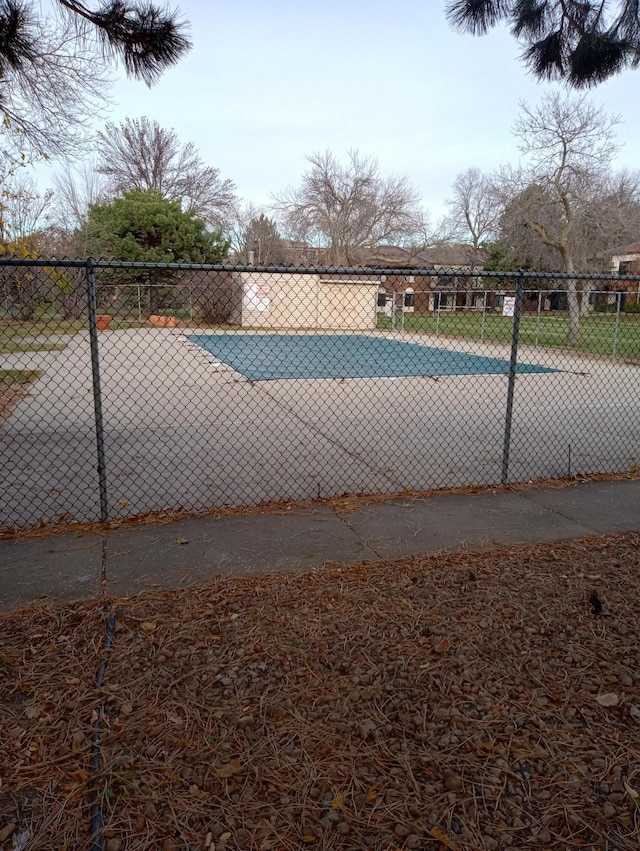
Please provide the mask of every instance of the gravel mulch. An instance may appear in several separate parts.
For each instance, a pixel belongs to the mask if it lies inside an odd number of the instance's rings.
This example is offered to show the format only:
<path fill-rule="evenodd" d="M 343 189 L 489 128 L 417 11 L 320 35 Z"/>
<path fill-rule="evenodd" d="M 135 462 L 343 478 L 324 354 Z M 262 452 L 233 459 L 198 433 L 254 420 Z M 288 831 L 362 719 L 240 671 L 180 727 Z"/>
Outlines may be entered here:
<path fill-rule="evenodd" d="M 628 534 L 541 545 L 432 556 L 350 568 L 329 567 L 312 573 L 216 579 L 194 588 L 131 599 L 25 609 L 0 619 L 0 848 L 87 849 L 94 794 L 102 809 L 104 849 L 280 851 L 299 849 L 442 849 L 465 851 L 505 849 L 639 849 L 640 821 L 640 655 L 638 638 L 640 535 Z M 103 655 L 107 611 L 117 615 L 103 688 L 94 682 Z M 100 773 L 92 775 L 92 732 L 100 724 Z"/>

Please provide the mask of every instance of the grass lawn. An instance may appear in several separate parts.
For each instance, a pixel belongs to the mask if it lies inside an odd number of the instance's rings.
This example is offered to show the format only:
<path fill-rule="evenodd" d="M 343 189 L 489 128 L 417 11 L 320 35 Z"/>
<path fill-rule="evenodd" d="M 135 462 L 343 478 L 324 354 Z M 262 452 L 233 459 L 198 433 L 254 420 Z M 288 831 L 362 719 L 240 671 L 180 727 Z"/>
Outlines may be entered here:
<path fill-rule="evenodd" d="M 576 346 L 568 347 L 566 343 L 568 320 L 565 316 L 547 316 L 525 315 L 520 318 L 520 343 L 545 347 L 571 348 L 579 351 L 601 354 L 613 354 L 616 329 L 616 316 L 609 314 L 595 314 L 581 321 L 580 339 Z M 509 342 L 511 338 L 513 318 L 507 316 L 486 314 L 483 325 L 481 312 L 468 313 L 443 311 L 439 314 L 423 313 L 405 314 L 405 331 L 468 339 L 498 342 Z M 619 322 L 616 351 L 620 357 L 640 358 L 640 314 L 622 314 Z M 378 316 L 378 329 L 391 329 L 391 317 Z M 397 316 L 396 328 L 401 328 L 401 317 Z"/>
<path fill-rule="evenodd" d="M 615 353 L 620 357 L 640 359 L 640 314 L 621 314 L 616 339 L 616 316 L 611 314 L 598 313 L 582 320 L 579 343 L 573 347 L 568 347 L 566 343 L 568 320 L 565 315 L 544 316 L 522 315 L 520 327 L 520 344 L 556 348 L 570 348 L 584 352 L 607 355 Z M 511 339 L 512 318 L 500 315 L 486 314 L 483 321 L 482 312 L 463 312 L 441 311 L 439 315 L 435 313 L 407 313 L 404 317 L 404 331 L 436 335 L 445 337 L 508 343 Z M 54 341 L 56 337 L 88 330 L 86 319 L 70 321 L 44 320 L 29 322 L 0 320 L 0 352 L 23 352 L 59 350 L 64 347 Z M 118 320 L 114 317 L 109 330 L 119 330 L 148 327 L 146 322 Z M 23 342 L 11 338 L 37 336 L 52 338 L 52 342 Z M 378 315 L 378 329 L 391 329 L 391 317 Z M 397 316 L 396 328 L 400 329 L 402 318 Z"/>
<path fill-rule="evenodd" d="M 0 320 L 0 342 L 3 338 L 8 339 L 12 337 L 41 336 L 54 337 L 62 335 L 71 335 L 88 330 L 88 321 L 85 319 L 69 321 L 68 320 L 46 320 L 20 322 L 16 320 L 11 321 L 5 320 Z M 147 327 L 147 322 L 118 320 L 113 318 L 109 330 L 118 330 Z"/>
<path fill-rule="evenodd" d="M 0 369 L 0 423 L 8 416 L 13 408 L 24 395 L 27 391 L 27 385 L 41 376 L 42 372 L 35 370 L 24 370 L 14 369 L 10 370 Z"/>
<path fill-rule="evenodd" d="M 46 343 L 24 342 L 17 342 L 12 340 L 4 341 L 0 339 L 0 353 L 25 352 L 50 351 L 62 351 L 67 347 L 62 343 Z"/>
<path fill-rule="evenodd" d="M 13 337 L 38 336 L 55 336 L 76 333 L 87 328 L 86 320 L 69 321 L 45 320 L 29 321 L 9 320 L 0 320 L 0 339 L 4 338 L 8 340 Z"/>
<path fill-rule="evenodd" d="M 17 384 L 27 384 L 41 376 L 41 372 L 37 370 L 22 370 L 16 369 L 8 370 L 0 369 L 0 387 L 11 386 Z"/>

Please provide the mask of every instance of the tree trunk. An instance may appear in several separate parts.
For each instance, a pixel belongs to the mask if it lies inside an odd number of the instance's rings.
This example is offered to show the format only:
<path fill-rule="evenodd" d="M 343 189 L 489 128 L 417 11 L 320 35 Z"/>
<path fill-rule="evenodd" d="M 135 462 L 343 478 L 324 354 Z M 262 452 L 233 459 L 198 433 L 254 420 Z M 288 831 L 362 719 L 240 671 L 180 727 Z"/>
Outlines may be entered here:
<path fill-rule="evenodd" d="M 590 282 L 585 282 L 583 286 L 582 293 L 580 311 L 580 316 L 585 317 L 593 313 L 594 307 L 590 302 L 590 295 L 595 289 L 595 284 Z"/>
<path fill-rule="evenodd" d="M 577 292 L 575 279 L 567 279 L 568 328 L 566 342 L 567 346 L 573 346 L 577 344 L 580 336 L 580 305 Z M 564 268 L 567 273 L 574 273 L 572 257 L 565 245 L 560 252 L 562 257 Z"/>
<path fill-rule="evenodd" d="M 71 321 L 80 319 L 82 315 L 84 306 L 83 300 L 80 299 L 77 294 L 72 295 L 63 295 L 61 299 L 61 310 L 64 320 Z"/>
<path fill-rule="evenodd" d="M 568 346 L 573 346 L 578 343 L 580 332 L 580 308 L 577 291 L 575 289 L 575 285 L 572 281 L 567 292 L 568 316 L 569 321 L 566 342 Z"/>

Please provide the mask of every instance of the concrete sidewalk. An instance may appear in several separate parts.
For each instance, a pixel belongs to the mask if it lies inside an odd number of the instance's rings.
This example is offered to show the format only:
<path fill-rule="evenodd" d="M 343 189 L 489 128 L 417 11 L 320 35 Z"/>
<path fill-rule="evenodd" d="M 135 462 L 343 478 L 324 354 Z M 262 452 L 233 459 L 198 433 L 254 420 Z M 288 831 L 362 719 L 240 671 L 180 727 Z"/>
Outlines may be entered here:
<path fill-rule="evenodd" d="M 55 601 L 111 595 L 125 596 L 151 590 L 182 587 L 214 576 L 315 569 L 329 562 L 349 564 L 438 551 L 496 545 L 570 539 L 595 534 L 640 530 L 640 479 L 588 483 L 557 488 L 531 488 L 515 492 L 487 491 L 472 495 L 452 494 L 368 504 L 350 513 L 323 506 L 293 508 L 277 513 L 220 517 L 206 516 L 157 525 L 145 525 L 98 534 L 66 534 L 12 541 L 0 539 L 0 612 L 40 598 Z"/>

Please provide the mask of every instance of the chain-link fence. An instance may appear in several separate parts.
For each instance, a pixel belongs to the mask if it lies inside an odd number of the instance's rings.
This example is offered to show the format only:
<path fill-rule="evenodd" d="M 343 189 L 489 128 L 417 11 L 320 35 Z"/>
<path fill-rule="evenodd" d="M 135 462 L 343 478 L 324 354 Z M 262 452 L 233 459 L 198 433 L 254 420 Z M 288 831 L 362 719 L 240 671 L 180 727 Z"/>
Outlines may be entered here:
<path fill-rule="evenodd" d="M 640 447 L 640 278 L 420 269 L 309 269 L 2 259 L 0 265 L 0 528 L 79 522 L 287 501 L 299 502 L 346 494 L 398 494 L 462 486 L 485 485 L 635 469 Z"/>

